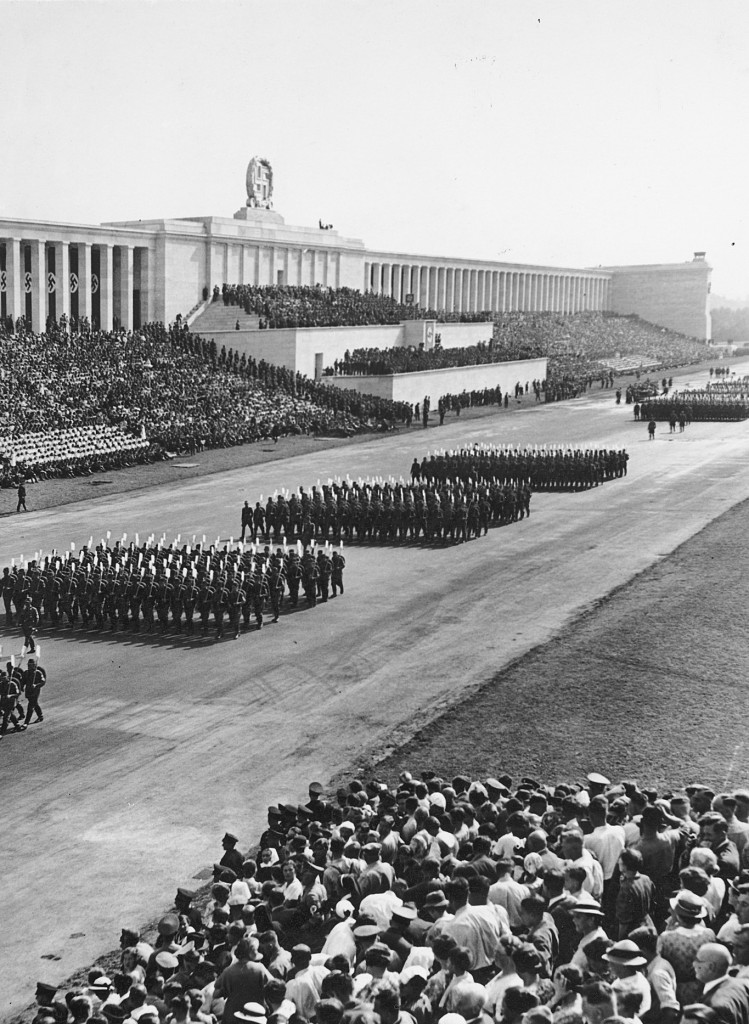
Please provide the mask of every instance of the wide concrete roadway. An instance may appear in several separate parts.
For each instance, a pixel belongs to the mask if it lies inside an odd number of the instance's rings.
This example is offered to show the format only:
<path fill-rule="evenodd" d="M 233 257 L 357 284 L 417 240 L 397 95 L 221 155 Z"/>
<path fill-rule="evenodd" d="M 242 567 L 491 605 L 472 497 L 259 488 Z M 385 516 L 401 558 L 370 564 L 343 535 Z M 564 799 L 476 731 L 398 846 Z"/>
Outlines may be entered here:
<path fill-rule="evenodd" d="M 652 443 L 627 406 L 615 407 L 613 392 L 596 390 L 577 401 L 480 419 L 451 420 L 443 427 L 202 479 L 0 520 L 0 566 L 16 556 L 121 533 L 215 537 L 237 534 L 241 501 L 337 475 L 407 475 L 412 458 L 437 443 L 446 448 L 473 441 L 543 444 L 555 441 L 629 449 L 629 477 L 586 492 L 536 495 L 529 520 L 490 532 L 486 538 L 443 549 L 353 545 L 347 550 L 346 595 L 310 611 L 302 610 L 235 642 L 66 633 L 40 642 L 50 681 L 44 692 L 45 722 L 0 742 L 3 817 L 0 952 L 3 974 L 1 1016 L 9 1017 L 31 999 L 36 979 L 58 982 L 116 944 L 121 926 L 146 922 L 168 905 L 177 885 L 186 883 L 220 855 L 223 830 L 236 830 L 244 848 L 259 838 L 267 804 L 300 798 L 312 778 L 322 780 L 395 738 L 405 738 L 435 710 L 488 680 L 507 663 L 557 633 L 575 615 L 670 551 L 736 502 L 749 496 L 749 424 L 697 424 L 672 437 L 663 423 Z M 20 637 L 5 630 L 5 654 L 21 649 Z M 460 764 L 460 745 L 471 739 L 456 736 L 456 769 Z"/>

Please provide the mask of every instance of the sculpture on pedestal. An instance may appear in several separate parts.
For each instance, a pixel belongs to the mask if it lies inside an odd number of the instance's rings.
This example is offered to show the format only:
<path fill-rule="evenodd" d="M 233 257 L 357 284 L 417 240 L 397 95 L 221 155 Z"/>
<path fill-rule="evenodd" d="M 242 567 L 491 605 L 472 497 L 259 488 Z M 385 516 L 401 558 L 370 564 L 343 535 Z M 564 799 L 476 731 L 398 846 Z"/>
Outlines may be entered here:
<path fill-rule="evenodd" d="M 247 198 L 246 206 L 251 208 L 272 209 L 273 175 L 271 164 L 268 160 L 255 156 L 251 160 L 248 166 L 246 177 Z"/>

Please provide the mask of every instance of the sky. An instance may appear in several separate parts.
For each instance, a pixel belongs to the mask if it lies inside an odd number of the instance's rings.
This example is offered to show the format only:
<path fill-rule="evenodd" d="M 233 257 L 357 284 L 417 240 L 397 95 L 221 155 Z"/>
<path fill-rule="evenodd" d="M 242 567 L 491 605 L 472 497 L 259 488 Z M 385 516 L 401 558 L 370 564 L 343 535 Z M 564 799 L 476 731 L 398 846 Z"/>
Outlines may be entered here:
<path fill-rule="evenodd" d="M 316 225 L 319 219 L 373 247 L 411 253 L 573 266 L 685 261 L 704 249 L 714 269 L 712 291 L 734 299 L 749 297 L 749 4 L 744 0 L 427 0 L 265 0 L 261 2 L 0 0 L 1 107 L 0 216 L 82 223 L 200 215 L 230 216 L 245 203 L 245 170 L 252 155 L 266 157 L 274 168 L 274 207 L 290 225 Z"/>

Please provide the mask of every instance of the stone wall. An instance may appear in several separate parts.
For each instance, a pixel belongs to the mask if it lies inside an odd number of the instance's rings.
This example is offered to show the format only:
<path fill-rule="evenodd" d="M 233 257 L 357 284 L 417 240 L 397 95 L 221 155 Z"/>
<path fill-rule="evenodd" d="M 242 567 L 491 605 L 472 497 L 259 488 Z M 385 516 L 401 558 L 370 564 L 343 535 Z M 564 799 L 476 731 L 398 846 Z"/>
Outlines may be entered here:
<path fill-rule="evenodd" d="M 427 394 L 434 411 L 440 397 L 448 393 L 456 394 L 461 392 L 499 386 L 503 392 L 512 391 L 518 382 L 524 386 L 535 379 L 544 380 L 547 372 L 547 360 L 544 358 L 464 367 L 458 367 L 404 374 L 360 377 L 339 376 L 325 378 L 325 382 L 334 386 L 384 398 L 411 403 L 422 402 Z"/>
<path fill-rule="evenodd" d="M 635 314 L 645 320 L 700 339 L 709 339 L 711 335 L 710 316 L 708 304 L 711 267 L 704 260 L 696 259 L 691 262 L 680 264 L 602 268 L 611 272 L 610 311 L 623 315 Z"/>
<path fill-rule="evenodd" d="M 283 365 L 310 377 L 315 377 L 318 364 L 323 369 L 332 366 L 335 360 L 342 359 L 347 351 L 352 352 L 358 348 L 372 348 L 385 349 L 408 344 L 406 327 L 417 329 L 414 336 L 423 337 L 423 321 L 412 321 L 397 325 L 372 325 L 345 327 L 287 328 L 264 330 L 201 330 L 199 317 L 193 325 L 193 331 L 208 340 L 215 340 L 219 349 L 224 346 L 240 353 L 278 365 Z M 490 324 L 442 324 L 438 328 L 449 328 L 450 342 L 447 346 L 443 332 L 443 347 L 465 347 L 491 337 Z"/>

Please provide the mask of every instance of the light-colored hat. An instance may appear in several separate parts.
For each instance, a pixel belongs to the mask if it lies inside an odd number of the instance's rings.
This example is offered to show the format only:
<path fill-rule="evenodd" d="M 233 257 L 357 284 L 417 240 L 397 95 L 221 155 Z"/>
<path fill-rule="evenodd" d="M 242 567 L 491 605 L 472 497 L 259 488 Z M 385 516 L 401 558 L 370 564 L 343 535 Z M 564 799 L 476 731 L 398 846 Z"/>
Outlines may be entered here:
<path fill-rule="evenodd" d="M 267 1020 L 265 1009 L 261 1004 L 254 1002 L 249 1002 L 243 1005 L 242 1011 L 236 1011 L 234 1015 L 236 1018 L 254 1024 L 266 1024 Z"/>
<path fill-rule="evenodd" d="M 604 917 L 605 916 L 601 908 L 600 903 L 593 898 L 589 893 L 583 891 L 580 894 L 575 905 L 569 908 L 571 914 L 582 914 L 592 916 Z"/>
<path fill-rule="evenodd" d="M 646 965 L 647 961 L 636 944 L 632 940 L 624 939 L 613 944 L 603 956 L 603 959 L 618 965 L 634 967 Z"/>
<path fill-rule="evenodd" d="M 672 910 L 686 917 L 698 920 L 704 918 L 707 914 L 707 910 L 703 899 L 695 894 L 688 890 L 681 890 L 669 902 Z"/>

